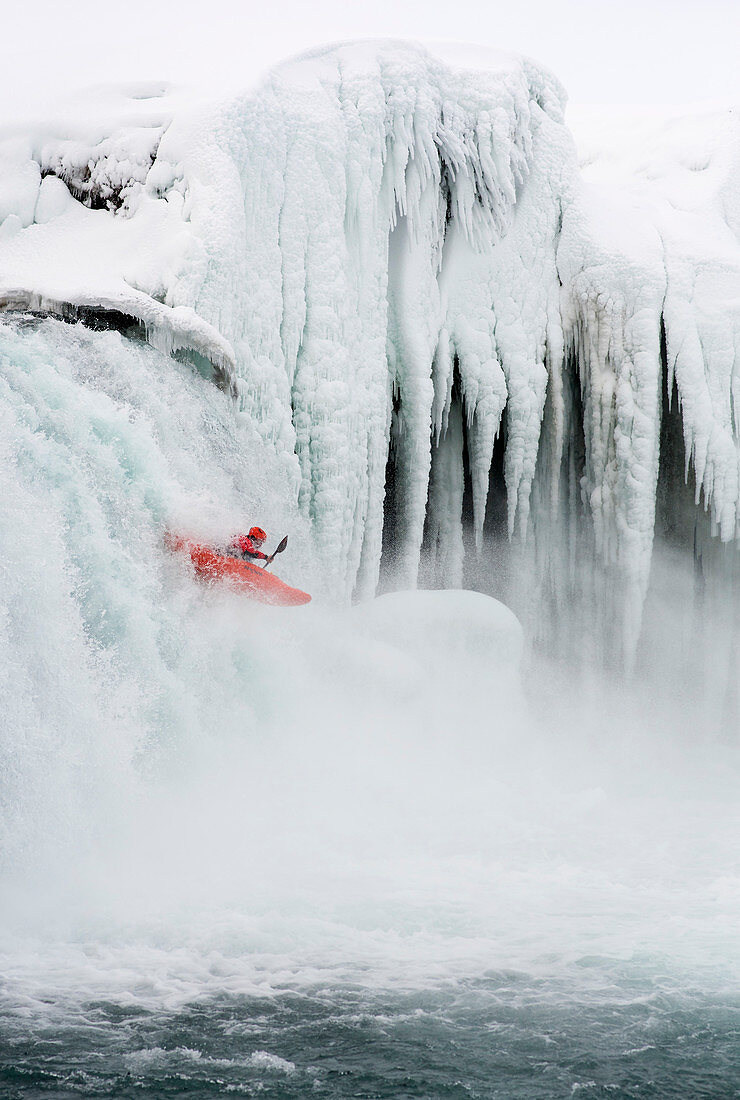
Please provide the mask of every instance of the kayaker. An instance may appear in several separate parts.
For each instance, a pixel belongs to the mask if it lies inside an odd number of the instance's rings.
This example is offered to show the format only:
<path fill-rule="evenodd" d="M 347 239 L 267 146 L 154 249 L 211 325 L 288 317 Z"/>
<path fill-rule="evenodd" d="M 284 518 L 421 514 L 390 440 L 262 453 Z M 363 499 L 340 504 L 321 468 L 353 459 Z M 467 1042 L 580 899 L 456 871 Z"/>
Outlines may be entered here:
<path fill-rule="evenodd" d="M 260 550 L 267 537 L 265 532 L 261 527 L 253 526 L 247 534 L 237 534 L 227 548 L 227 555 L 247 560 L 260 559 L 267 561 L 269 556 Z"/>

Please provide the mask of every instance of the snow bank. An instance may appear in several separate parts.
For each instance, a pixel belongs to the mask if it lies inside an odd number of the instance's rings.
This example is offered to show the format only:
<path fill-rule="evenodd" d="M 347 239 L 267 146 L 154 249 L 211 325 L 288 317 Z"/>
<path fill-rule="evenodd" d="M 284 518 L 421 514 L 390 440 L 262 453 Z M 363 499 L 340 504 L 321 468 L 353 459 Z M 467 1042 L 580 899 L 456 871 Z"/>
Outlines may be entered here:
<path fill-rule="evenodd" d="M 193 303 L 172 293 L 173 276 L 187 263 L 192 240 L 181 170 L 157 157 L 162 136 L 171 126 L 175 111 L 188 115 L 187 99 L 158 86 L 138 86 L 118 90 L 94 89 L 21 136 L 10 127 L 0 132 L 0 310 L 33 310 L 69 319 L 80 318 L 120 328 L 126 324 L 140 324 L 150 341 L 167 354 L 187 348 L 207 358 L 217 369 L 220 382 L 234 387 L 234 354 L 227 340 L 193 309 Z"/>
<path fill-rule="evenodd" d="M 694 538 L 737 539 L 740 495 L 740 379 L 737 366 L 740 290 L 738 123 L 733 114 L 644 126 L 644 147 L 616 165 L 613 144 L 591 136 L 582 171 L 563 114 L 565 95 L 554 77 L 526 59 L 449 47 L 431 52 L 411 44 L 375 41 L 325 49 L 282 65 L 255 91 L 226 103 L 198 106 L 165 87 L 101 92 L 94 109 L 76 104 L 28 133 L 0 133 L 0 308 L 44 310 L 122 326 L 130 319 L 165 351 L 185 348 L 217 366 L 219 379 L 257 426 L 266 445 L 296 463 L 300 506 L 322 544 L 322 564 L 333 587 L 364 598 L 377 590 L 383 559 L 397 588 L 424 584 L 506 591 L 525 615 L 531 606 L 596 598 L 615 652 L 634 653 L 648 584 L 660 484 L 677 502 L 687 472 L 695 480 Z M 685 456 L 661 443 L 676 388 Z M 589 560 L 610 583 L 583 583 Z"/>

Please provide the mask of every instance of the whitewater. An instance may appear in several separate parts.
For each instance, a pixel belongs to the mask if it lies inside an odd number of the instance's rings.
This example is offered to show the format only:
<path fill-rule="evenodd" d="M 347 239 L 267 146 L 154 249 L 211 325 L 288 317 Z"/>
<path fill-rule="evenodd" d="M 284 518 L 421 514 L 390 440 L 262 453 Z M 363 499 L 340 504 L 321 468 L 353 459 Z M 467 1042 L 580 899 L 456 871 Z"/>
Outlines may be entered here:
<path fill-rule="evenodd" d="M 394 44 L 339 47 L 286 65 L 240 100 L 194 107 L 163 87 L 110 90 L 23 133 L 3 133 L 0 180 L 1 716 L 0 1090 L 9 1097 L 150 1096 L 399 1097 L 736 1097 L 740 929 L 737 672 L 737 222 L 734 117 L 647 135 L 653 161 L 620 183 L 594 128 L 589 163 L 579 168 L 558 82 L 531 61 Z M 196 579 L 187 561 L 166 551 L 168 529 L 215 542 L 256 522 L 290 544 L 272 569 L 315 596 L 306 608 L 269 608 Z"/>

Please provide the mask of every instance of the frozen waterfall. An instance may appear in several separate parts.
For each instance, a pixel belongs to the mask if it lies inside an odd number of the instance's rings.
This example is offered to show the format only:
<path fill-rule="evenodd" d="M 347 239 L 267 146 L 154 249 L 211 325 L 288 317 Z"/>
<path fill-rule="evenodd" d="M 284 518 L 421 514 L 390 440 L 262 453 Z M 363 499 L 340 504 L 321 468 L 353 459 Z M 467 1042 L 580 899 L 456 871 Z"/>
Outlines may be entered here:
<path fill-rule="evenodd" d="M 341 45 L 287 62 L 241 99 L 205 106 L 164 87 L 101 91 L 94 109 L 75 102 L 29 132 L 0 134 L 0 303 L 5 309 L 41 311 L 144 334 L 162 351 L 188 357 L 232 395 L 291 486 L 289 492 L 320 546 L 325 588 L 361 598 L 385 588 L 470 586 L 507 598 L 545 644 L 563 647 L 555 625 L 573 603 L 587 609 L 571 648 L 587 645 L 610 660 L 635 659 L 650 587 L 654 538 L 685 561 L 679 582 L 693 600 L 697 582 L 734 638 L 736 611 L 721 594 L 737 582 L 740 484 L 740 211 L 738 122 L 733 114 L 712 120 L 712 140 L 697 163 L 671 146 L 660 165 L 638 170 L 618 186 L 578 163 L 558 81 L 532 62 L 502 55 L 388 42 Z"/>
<path fill-rule="evenodd" d="M 104 90 L 54 104 L 39 123 L 0 128 L 0 1094 L 63 1095 L 445 1096 L 727 1095 L 737 1077 L 739 604 L 738 514 L 740 271 L 737 119 L 721 112 L 648 119 L 620 134 L 618 119 L 565 114 L 562 88 L 532 61 L 389 42 L 338 46 L 283 64 L 260 87 L 222 103 L 156 84 Z M 288 542 L 273 571 L 314 597 L 305 607 L 272 607 L 197 575 L 168 532 L 217 545 L 255 523 Z"/>

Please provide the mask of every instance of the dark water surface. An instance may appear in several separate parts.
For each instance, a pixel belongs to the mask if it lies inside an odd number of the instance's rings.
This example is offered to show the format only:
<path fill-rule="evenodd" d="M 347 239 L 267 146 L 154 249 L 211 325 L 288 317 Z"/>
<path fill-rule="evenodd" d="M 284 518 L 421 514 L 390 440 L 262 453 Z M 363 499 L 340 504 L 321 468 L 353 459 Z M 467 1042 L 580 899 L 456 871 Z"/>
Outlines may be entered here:
<path fill-rule="evenodd" d="M 30 1100 L 37 1097 L 211 1097 L 231 1095 L 291 1100 L 302 1097 L 405 1098 L 589 1098 L 676 1098 L 680 1100 L 729 1100 L 740 1096 L 740 1000 L 732 994 L 675 990 L 668 981 L 623 977 L 607 985 L 600 1000 L 593 986 L 583 988 L 515 973 L 499 973 L 476 981 L 428 992 L 370 992 L 358 987 L 284 991 L 264 997 L 227 996 L 194 1002 L 167 1013 L 102 1001 L 84 1004 L 60 1016 L 53 1004 L 46 1020 L 35 1010 L 31 1019 L 18 1007 L 4 1018 L 0 1041 L 0 1094 L 4 1100 Z"/>

